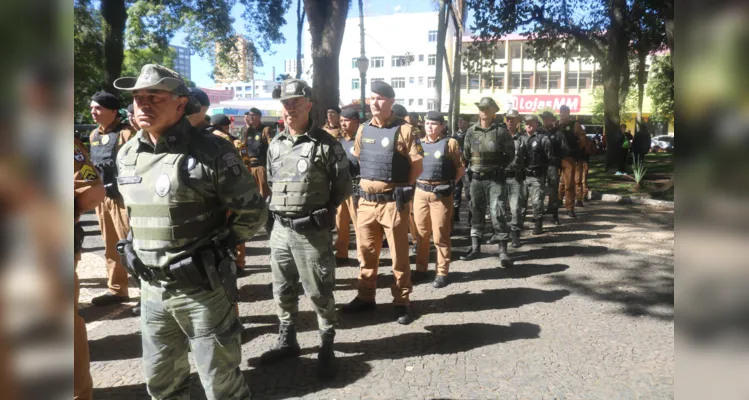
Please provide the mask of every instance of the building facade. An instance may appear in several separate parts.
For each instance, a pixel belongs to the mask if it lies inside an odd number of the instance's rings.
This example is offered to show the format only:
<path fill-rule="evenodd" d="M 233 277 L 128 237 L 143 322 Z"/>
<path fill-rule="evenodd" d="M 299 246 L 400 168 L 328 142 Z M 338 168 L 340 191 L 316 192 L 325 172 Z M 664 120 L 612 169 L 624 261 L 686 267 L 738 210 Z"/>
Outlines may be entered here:
<path fill-rule="evenodd" d="M 236 40 L 236 49 L 230 53 L 230 60 L 236 67 L 236 71 L 232 71 L 229 67 L 225 65 L 216 58 L 215 63 L 215 81 L 219 83 L 242 82 L 248 82 L 254 80 L 254 46 L 252 42 L 239 35 Z M 216 42 L 216 53 L 220 52 L 220 44 Z"/>
<path fill-rule="evenodd" d="M 199 88 L 206 93 L 209 99 L 212 106 L 217 105 L 224 101 L 234 100 L 234 92 L 232 89 L 228 89 L 224 90 L 225 89 L 205 88 Z"/>
<path fill-rule="evenodd" d="M 291 59 L 286 59 L 285 62 L 285 73 L 291 75 L 289 76 L 295 77 L 297 73 L 297 60 L 298 59 L 295 58 Z M 304 56 L 302 56 L 302 74 L 304 74 L 305 68 L 306 63 L 305 62 Z M 304 77 L 301 78 L 304 79 Z"/>
<path fill-rule="evenodd" d="M 233 99 L 236 100 L 258 98 L 271 98 L 273 89 L 276 83 L 272 80 L 258 80 L 251 81 L 240 81 L 220 83 L 216 85 L 215 89 L 226 90 L 233 90 Z"/>
<path fill-rule="evenodd" d="M 180 74 L 184 79 L 191 80 L 191 69 L 190 52 L 187 47 L 171 45 L 170 47 L 175 50 L 176 56 L 174 63 L 174 70 Z"/>

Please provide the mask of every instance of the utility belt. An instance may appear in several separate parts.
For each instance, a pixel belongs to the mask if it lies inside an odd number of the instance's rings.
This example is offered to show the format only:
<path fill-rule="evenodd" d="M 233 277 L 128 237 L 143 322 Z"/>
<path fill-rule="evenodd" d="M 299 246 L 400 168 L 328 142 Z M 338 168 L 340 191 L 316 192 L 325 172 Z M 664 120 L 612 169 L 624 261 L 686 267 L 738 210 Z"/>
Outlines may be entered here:
<path fill-rule="evenodd" d="M 236 303 L 239 298 L 234 250 L 228 243 L 228 230 L 223 233 L 212 236 L 207 244 L 194 250 L 192 254 L 171 263 L 165 268 L 154 268 L 144 265 L 134 252 L 131 232 L 127 239 L 121 240 L 117 243 L 117 249 L 128 272 L 136 278 L 150 283 L 158 281 L 164 281 L 181 288 L 198 288 L 210 291 L 222 288 L 231 302 Z"/>
<path fill-rule="evenodd" d="M 526 169 L 526 175 L 529 176 L 539 178 L 543 178 L 545 175 L 545 167 L 536 167 L 538 168 Z"/>
<path fill-rule="evenodd" d="M 274 218 L 278 223 L 299 233 L 307 233 L 323 231 L 328 231 L 335 226 L 335 210 L 324 208 L 312 212 L 306 216 L 296 218 L 286 217 L 276 213 L 274 213 Z"/>
<path fill-rule="evenodd" d="M 505 170 L 505 178 L 508 179 L 515 179 L 519 181 L 524 180 L 526 175 L 522 172 L 524 171 L 516 170 Z"/>
<path fill-rule="evenodd" d="M 492 171 L 484 172 L 478 172 L 474 171 L 472 174 L 472 179 L 480 181 L 487 180 L 499 180 L 501 181 L 505 179 L 506 173 L 504 169 L 497 169 Z"/>
<path fill-rule="evenodd" d="M 396 202 L 396 206 L 399 212 L 403 211 L 406 204 L 413 199 L 414 191 L 414 186 L 407 186 L 405 187 L 396 187 L 393 191 L 385 193 L 369 193 L 362 190 L 359 191 L 359 196 L 367 201 L 376 202 Z"/>
<path fill-rule="evenodd" d="M 250 167 L 255 167 L 262 166 L 264 165 L 259 158 L 250 158 Z"/>
<path fill-rule="evenodd" d="M 423 183 L 416 181 L 416 187 L 421 190 L 435 194 L 438 198 L 452 196 L 454 192 L 455 186 L 451 182 L 450 184 L 432 185 Z"/>

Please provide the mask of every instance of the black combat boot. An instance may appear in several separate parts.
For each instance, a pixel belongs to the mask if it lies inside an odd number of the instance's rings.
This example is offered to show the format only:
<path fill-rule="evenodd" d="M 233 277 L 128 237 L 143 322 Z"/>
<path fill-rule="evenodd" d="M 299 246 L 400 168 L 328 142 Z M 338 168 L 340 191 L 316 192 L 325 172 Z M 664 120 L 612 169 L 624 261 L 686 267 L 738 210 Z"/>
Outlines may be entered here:
<path fill-rule="evenodd" d="M 264 365 L 268 365 L 290 358 L 299 357 L 301 353 L 299 344 L 297 340 L 295 326 L 292 324 L 285 324 L 281 323 L 279 330 L 278 342 L 268 351 L 262 354 L 260 358 L 260 363 Z"/>
<path fill-rule="evenodd" d="M 346 304 L 341 307 L 341 311 L 344 313 L 355 313 L 369 311 L 374 311 L 377 307 L 374 301 L 369 302 L 361 299 L 359 297 L 355 297 L 352 301 Z"/>
<path fill-rule="evenodd" d="M 512 245 L 513 248 L 518 248 L 521 246 L 520 241 L 520 231 L 511 231 L 511 235 Z"/>
<path fill-rule="evenodd" d="M 410 310 L 410 306 L 402 305 L 397 305 L 393 307 L 397 318 L 397 322 L 402 325 L 407 325 L 411 323 L 413 319 Z"/>
<path fill-rule="evenodd" d="M 582 200 L 577 200 L 575 204 L 576 207 L 585 207 Z"/>
<path fill-rule="evenodd" d="M 559 225 L 560 222 L 559 221 L 558 209 L 552 212 L 552 220 L 555 225 Z"/>
<path fill-rule="evenodd" d="M 575 210 L 568 210 L 567 212 L 567 216 L 572 219 L 576 219 L 577 217 L 574 211 Z"/>
<path fill-rule="evenodd" d="M 136 306 L 132 308 L 132 314 L 135 316 L 140 316 L 141 312 L 141 304 L 139 301 Z"/>
<path fill-rule="evenodd" d="M 480 254 L 480 238 L 478 237 L 473 237 L 472 235 L 471 240 L 471 250 L 467 253 L 464 255 L 460 256 L 460 259 L 464 261 L 469 261 L 475 259 L 478 254 L 479 252 Z"/>
<path fill-rule="evenodd" d="M 499 244 L 499 257 L 501 265 L 504 268 L 511 268 L 513 267 L 513 263 L 509 256 L 508 252 L 507 251 L 507 241 L 501 241 Z"/>
<path fill-rule="evenodd" d="M 335 333 L 334 329 L 331 328 L 327 330 L 320 331 L 321 345 L 318 355 L 317 372 L 319 379 L 325 381 L 334 379 L 338 371 L 338 368 L 333 348 Z"/>
<path fill-rule="evenodd" d="M 412 283 L 418 283 L 426 281 L 428 278 L 428 273 L 425 271 L 421 271 L 415 270 L 411 272 L 411 279 Z"/>
<path fill-rule="evenodd" d="M 543 218 L 539 218 L 539 219 L 534 220 L 535 224 L 533 232 L 534 235 L 538 235 L 543 234 Z"/>
<path fill-rule="evenodd" d="M 438 289 L 447 286 L 448 282 L 447 280 L 447 276 L 443 275 L 437 275 L 434 280 L 432 284 L 433 287 Z"/>

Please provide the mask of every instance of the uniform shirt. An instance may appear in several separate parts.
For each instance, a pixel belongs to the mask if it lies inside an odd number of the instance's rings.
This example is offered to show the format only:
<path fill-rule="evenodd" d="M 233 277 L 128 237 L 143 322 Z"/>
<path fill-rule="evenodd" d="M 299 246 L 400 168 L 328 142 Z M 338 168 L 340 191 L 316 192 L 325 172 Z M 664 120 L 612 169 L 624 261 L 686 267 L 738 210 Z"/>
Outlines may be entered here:
<path fill-rule="evenodd" d="M 339 136 L 341 131 L 341 127 L 340 126 L 334 127 L 331 126 L 326 123 L 322 130 L 324 130 L 329 133 L 332 137 L 337 139 Z"/>
<path fill-rule="evenodd" d="M 75 221 L 77 222 L 82 213 L 92 210 L 104 200 L 105 194 L 105 190 L 97 171 L 90 159 L 89 155 L 81 141 L 77 137 L 74 140 L 74 197 Z"/>
<path fill-rule="evenodd" d="M 267 165 L 268 181 L 272 185 L 274 174 L 273 162 L 288 153 L 290 148 L 312 141 L 318 142 L 316 159 L 320 160 L 324 163 L 330 183 L 330 192 L 329 201 L 331 206 L 337 207 L 351 195 L 353 191 L 351 177 L 349 173 L 349 161 L 340 143 L 324 131 L 318 128 L 311 128 L 306 132 L 295 137 L 286 129 L 275 137 L 269 148 Z"/>
<path fill-rule="evenodd" d="M 133 127 L 126 123 L 124 123 L 117 117 L 114 122 L 110 126 L 105 128 L 100 125 L 90 133 L 89 142 L 94 146 L 94 134 L 98 132 L 99 135 L 103 135 L 108 134 L 114 132 L 119 132 L 117 146 L 115 153 L 120 148 L 133 137 L 136 133 L 136 131 Z"/>
<path fill-rule="evenodd" d="M 465 165 L 458 141 L 453 138 L 448 138 L 447 150 L 447 154 L 445 156 L 449 158 L 452 162 L 455 168 L 456 172 Z M 431 185 L 435 185 L 446 184 L 450 181 L 436 181 L 418 180 L 416 181 Z M 433 143 L 430 141 L 428 136 L 425 136 L 423 143 Z M 444 138 L 443 134 L 440 138 Z"/>
<path fill-rule="evenodd" d="M 509 170 L 520 171 L 524 169 L 525 163 L 527 156 L 526 142 L 528 138 L 526 134 L 522 133 L 518 130 L 512 137 L 515 145 L 515 156 L 510 164 L 507 168 Z"/>
<path fill-rule="evenodd" d="M 271 132 L 271 128 L 261 123 L 258 129 L 253 126 L 248 126 L 244 132 L 244 137 L 240 140 L 246 144 L 248 137 L 260 135 L 260 141 L 267 147 L 273 139 L 275 135 Z"/>
<path fill-rule="evenodd" d="M 525 144 L 528 155 L 528 161 L 526 165 L 526 169 L 531 169 L 536 170 L 540 168 L 547 168 L 552 162 L 554 157 L 553 146 L 547 135 L 537 130 L 531 135 L 527 137 Z M 534 158 L 536 152 L 541 155 L 537 161 L 535 156 Z"/>
<path fill-rule="evenodd" d="M 498 168 L 505 168 L 513 161 L 515 150 L 515 145 L 507 129 L 505 124 L 496 117 L 491 126 L 482 129 L 480 121 L 469 128 L 466 134 L 463 151 L 464 157 L 469 164 L 471 171 L 480 173 L 489 172 Z M 479 140 L 488 135 L 496 135 L 497 142 L 495 148 L 497 152 L 502 152 L 506 155 L 505 159 L 495 166 L 485 166 L 479 167 L 470 163 L 472 152 L 472 141 Z"/>
<path fill-rule="evenodd" d="M 354 146 L 354 156 L 360 159 L 361 142 L 363 129 L 365 124 L 370 124 L 376 127 L 383 128 L 388 128 L 401 123 L 398 133 L 398 139 L 396 145 L 396 151 L 408 158 L 412 163 L 423 159 L 423 149 L 421 145 L 417 134 L 410 125 L 397 120 L 397 116 L 391 115 L 390 119 L 385 122 L 384 126 L 379 125 L 374 119 L 368 121 L 360 125 L 356 135 Z M 374 194 L 379 193 L 386 193 L 391 191 L 398 186 L 408 186 L 408 184 L 400 184 L 362 179 L 360 182 L 360 188 L 365 192 Z M 360 162 L 360 167 L 362 170 L 368 167 Z"/>

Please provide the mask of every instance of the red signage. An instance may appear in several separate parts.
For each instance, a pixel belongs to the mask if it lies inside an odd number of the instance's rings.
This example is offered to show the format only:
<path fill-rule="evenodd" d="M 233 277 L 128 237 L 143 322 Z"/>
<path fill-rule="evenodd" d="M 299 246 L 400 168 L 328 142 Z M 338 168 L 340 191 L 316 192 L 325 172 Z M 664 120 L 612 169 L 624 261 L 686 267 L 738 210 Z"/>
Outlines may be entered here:
<path fill-rule="evenodd" d="M 570 109 L 570 113 L 575 113 L 580 112 L 581 104 L 581 100 L 579 95 L 514 95 L 512 98 L 513 109 L 515 109 L 521 113 L 534 113 L 541 109 L 552 109 L 558 111 L 562 105 L 567 105 Z"/>

